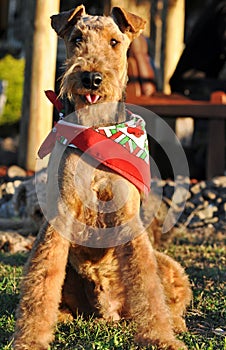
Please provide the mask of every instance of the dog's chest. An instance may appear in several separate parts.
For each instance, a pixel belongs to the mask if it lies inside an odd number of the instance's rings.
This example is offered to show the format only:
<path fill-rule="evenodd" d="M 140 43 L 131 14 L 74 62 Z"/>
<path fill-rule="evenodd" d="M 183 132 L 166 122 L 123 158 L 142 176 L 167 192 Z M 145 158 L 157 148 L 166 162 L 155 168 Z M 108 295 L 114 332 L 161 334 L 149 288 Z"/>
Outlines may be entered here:
<path fill-rule="evenodd" d="M 114 248 L 105 249 L 103 248 L 91 248 L 79 246 L 73 245 L 75 246 L 71 246 L 69 254 L 69 262 L 78 273 L 83 277 L 97 284 L 101 284 L 103 279 L 108 275 L 110 271 L 114 270 L 116 271 L 118 267 L 118 263 L 116 258 L 114 256 Z"/>
<path fill-rule="evenodd" d="M 88 224 L 87 228 L 92 227 L 115 227 L 121 224 L 120 220 L 126 220 L 129 203 L 130 211 L 134 211 L 133 215 L 138 211 L 140 196 L 135 186 L 121 176 L 87 155 L 77 150 L 67 149 L 61 166 L 62 172 L 59 177 L 61 180 L 60 187 L 61 197 L 73 214 L 83 223 Z M 131 202 L 134 202 L 133 196 L 136 196 L 138 205 L 134 209 Z"/>

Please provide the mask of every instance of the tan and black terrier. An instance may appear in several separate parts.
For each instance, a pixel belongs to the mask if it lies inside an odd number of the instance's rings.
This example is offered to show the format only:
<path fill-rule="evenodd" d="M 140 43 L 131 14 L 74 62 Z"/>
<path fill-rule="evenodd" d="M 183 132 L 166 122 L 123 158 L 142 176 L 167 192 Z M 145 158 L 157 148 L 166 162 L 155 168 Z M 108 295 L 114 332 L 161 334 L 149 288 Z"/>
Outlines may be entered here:
<path fill-rule="evenodd" d="M 46 350 L 54 337 L 54 328 L 61 313 L 70 312 L 72 316 L 79 312 L 87 314 L 93 313 L 107 320 L 117 320 L 124 318 L 137 321 L 136 343 L 148 345 L 155 344 L 161 349 L 187 349 L 184 343 L 176 339 L 175 333 L 186 330 L 183 314 L 192 297 L 189 282 L 182 267 L 169 257 L 154 250 L 140 219 L 140 204 L 141 194 L 147 190 L 147 182 L 149 178 L 146 159 L 147 147 L 142 119 L 129 113 L 124 107 L 124 97 L 127 80 L 127 51 L 132 40 L 139 35 L 144 28 L 145 20 L 118 7 L 114 7 L 110 17 L 86 15 L 84 6 L 80 6 L 75 9 L 52 16 L 52 26 L 59 36 L 64 39 L 67 51 L 66 69 L 62 79 L 61 94 L 67 96 L 74 108 L 75 123 L 60 121 L 53 130 L 57 140 L 49 161 L 47 206 L 49 211 L 47 218 L 39 233 L 26 266 L 21 288 L 21 298 L 18 310 L 14 344 L 15 350 Z M 71 145 L 68 144 L 67 133 L 70 134 Z M 120 170 L 120 163 L 124 163 L 124 170 Z M 126 157 L 130 152 L 134 158 Z M 137 164 L 134 168 L 131 159 Z M 144 149 L 140 144 L 143 139 Z M 110 147 L 115 142 L 116 148 Z"/>

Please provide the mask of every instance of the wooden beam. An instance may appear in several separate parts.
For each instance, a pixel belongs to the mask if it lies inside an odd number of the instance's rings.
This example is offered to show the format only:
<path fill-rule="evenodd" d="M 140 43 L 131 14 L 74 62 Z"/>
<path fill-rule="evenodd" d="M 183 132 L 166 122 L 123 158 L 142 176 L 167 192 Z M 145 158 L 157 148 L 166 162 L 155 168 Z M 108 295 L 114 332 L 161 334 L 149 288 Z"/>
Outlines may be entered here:
<path fill-rule="evenodd" d="M 188 116 L 194 118 L 201 119 L 199 118 L 214 119 L 226 119 L 226 104 L 221 104 L 203 101 L 197 101 L 186 99 L 173 98 L 171 94 L 168 98 L 165 94 L 164 97 L 146 96 L 142 96 L 138 97 L 134 96 L 129 96 L 126 100 L 127 103 L 144 107 L 161 116 L 168 117 L 184 117 Z"/>
<path fill-rule="evenodd" d="M 30 60 L 30 66 L 26 69 L 32 73 L 25 77 L 31 81 L 24 84 L 30 89 L 25 92 L 26 101 L 24 101 L 23 111 L 25 111 L 26 118 L 22 118 L 21 122 L 22 136 L 27 139 L 28 142 L 21 140 L 19 155 L 19 163 L 30 170 L 35 170 L 37 154 L 38 149 L 42 142 L 45 138 L 52 126 L 52 106 L 46 98 L 44 94 L 44 90 L 50 89 L 54 90 L 55 80 L 56 59 L 57 45 L 57 37 L 55 33 L 51 28 L 50 23 L 50 16 L 59 12 L 60 0 L 49 1 L 43 0 L 32 1 L 33 7 L 35 6 L 34 34 L 33 41 L 32 56 Z"/>
<path fill-rule="evenodd" d="M 206 162 L 207 173 L 206 175 L 208 179 L 212 179 L 213 177 L 223 175 L 225 168 L 225 120 L 218 120 L 210 119 L 208 125 L 208 142 Z"/>
<path fill-rule="evenodd" d="M 171 92 L 169 81 L 175 69 L 184 47 L 184 35 L 185 13 L 185 0 L 169 0 L 168 3 L 167 13 L 166 20 L 166 27 L 165 50 L 164 75 L 163 91 L 168 94 Z"/>
<path fill-rule="evenodd" d="M 208 124 L 208 140 L 207 155 L 206 162 L 207 174 L 207 178 L 210 179 L 216 176 L 223 175 L 225 168 L 225 128 L 225 119 L 219 120 L 211 119 Z M 217 91 L 211 94 L 211 103 L 220 104 L 224 104 L 226 107 L 226 94 L 219 91 Z M 225 118 L 226 120 L 226 113 Z"/>
<path fill-rule="evenodd" d="M 34 25 L 36 5 L 36 0 L 31 0 L 30 1 L 26 1 L 26 5 L 24 9 L 24 25 L 26 33 L 25 44 L 25 64 L 24 81 L 23 92 L 22 115 L 20 121 L 20 134 L 18 156 L 18 163 L 22 168 L 26 168 L 27 156 L 28 133 L 28 129 L 30 113 L 30 103 L 31 79 L 32 61 L 33 45 Z"/>
<path fill-rule="evenodd" d="M 135 113 L 139 114 L 139 107 L 144 107 L 152 112 L 165 118 L 190 117 L 197 119 L 208 119 L 208 125 L 207 153 L 206 160 L 206 176 L 209 180 L 215 176 L 223 175 L 225 170 L 225 131 L 226 109 L 226 93 L 219 91 L 212 93 L 210 101 L 202 101 L 186 99 L 182 96 L 175 94 L 169 95 L 159 94 L 150 97 L 144 96 L 128 96 L 126 101 L 129 105 L 128 108 Z M 151 114 L 146 116 L 151 118 Z"/>

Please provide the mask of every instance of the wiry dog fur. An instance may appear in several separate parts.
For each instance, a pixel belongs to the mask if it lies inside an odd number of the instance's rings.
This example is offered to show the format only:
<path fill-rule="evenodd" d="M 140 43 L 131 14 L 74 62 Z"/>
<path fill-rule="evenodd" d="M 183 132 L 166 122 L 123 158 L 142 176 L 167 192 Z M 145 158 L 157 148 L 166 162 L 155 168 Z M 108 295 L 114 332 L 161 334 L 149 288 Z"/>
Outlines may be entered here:
<path fill-rule="evenodd" d="M 168 256 L 154 250 L 140 219 L 140 193 L 134 185 L 114 172 L 103 166 L 96 166 L 95 162 L 77 149 L 67 148 L 60 161 L 59 176 L 54 173 L 54 165 L 58 160 L 57 145 L 51 156 L 48 186 L 54 190 L 55 181 L 59 182 L 60 196 L 56 201 L 52 216 L 57 216 L 57 228 L 46 221 L 39 233 L 26 266 L 21 289 L 21 299 L 17 314 L 14 349 L 19 350 L 45 350 L 53 339 L 54 327 L 59 316 L 59 308 L 68 309 L 74 316 L 78 311 L 87 314 L 93 313 L 108 320 L 117 320 L 123 317 L 137 321 L 136 341 L 141 344 L 157 344 L 160 349 L 186 349 L 185 344 L 175 338 L 175 333 L 186 330 L 183 314 L 192 297 L 188 279 L 182 267 Z M 144 20 L 118 7 L 113 9 L 110 17 L 87 16 L 82 5 L 75 9 L 52 17 L 52 26 L 65 41 L 67 52 L 66 70 L 62 80 L 62 94 L 67 95 L 77 112 L 77 123 L 88 126 L 103 126 L 124 121 L 125 117 L 124 109 L 118 106 L 118 101 L 123 102 L 127 78 L 127 69 L 126 52 L 132 40 L 140 34 L 145 24 Z M 105 248 L 87 247 L 87 241 L 100 230 L 109 227 L 110 234 L 100 238 L 109 246 Z M 83 72 L 98 72 L 95 88 L 88 79 L 82 80 Z M 106 108 L 105 102 L 111 102 L 111 108 Z M 91 182 L 88 178 L 84 174 L 91 174 Z M 82 200 L 80 188 L 84 188 Z M 126 243 L 117 245 L 124 239 Z"/>

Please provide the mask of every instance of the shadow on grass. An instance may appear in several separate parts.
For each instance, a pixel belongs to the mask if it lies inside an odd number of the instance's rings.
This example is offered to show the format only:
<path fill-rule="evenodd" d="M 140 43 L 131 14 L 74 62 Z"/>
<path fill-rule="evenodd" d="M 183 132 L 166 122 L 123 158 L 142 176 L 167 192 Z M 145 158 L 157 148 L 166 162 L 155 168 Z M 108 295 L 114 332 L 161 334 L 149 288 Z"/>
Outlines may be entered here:
<path fill-rule="evenodd" d="M 4 328 L 3 330 L 0 324 L 0 343 L 2 344 L 3 348 L 1 348 L 1 350 L 6 348 L 5 347 L 6 345 L 8 350 L 8 346 L 11 341 L 11 338 L 12 340 L 14 330 L 10 331 L 3 327 Z M 10 348 L 11 350 L 11 347 Z"/>
<path fill-rule="evenodd" d="M 26 262 L 28 257 L 28 253 L 19 253 L 13 254 L 1 253 L 0 251 L 0 263 L 1 263 L 12 266 L 17 267 L 23 266 Z"/>
<path fill-rule="evenodd" d="M 200 278 L 202 277 L 216 281 L 221 282 L 225 281 L 225 276 L 226 268 L 220 265 L 218 266 L 214 263 L 211 267 L 207 265 L 207 263 L 204 264 L 206 265 L 202 267 L 194 266 L 190 266 L 185 269 L 190 276 Z"/>
<path fill-rule="evenodd" d="M 13 334 L 15 325 L 15 312 L 17 305 L 19 301 L 19 295 L 17 294 L 11 294 L 6 292 L 2 292 L 0 296 L 0 343 L 3 347 L 9 344 Z"/>
<path fill-rule="evenodd" d="M 209 347 L 202 347 L 199 349 L 218 350 L 223 350 L 225 345 L 223 335 L 215 335 L 216 329 L 221 328 L 225 329 L 225 285 L 224 287 L 225 279 L 225 274 L 226 270 L 223 264 L 223 260 L 213 259 L 207 259 L 204 263 L 200 260 L 195 262 L 201 266 L 192 265 L 187 268 L 186 271 L 188 273 L 193 285 L 193 294 L 194 298 L 193 305 L 186 318 L 188 328 L 191 333 L 190 341 L 194 341 L 202 345 L 205 343 L 213 344 Z"/>
<path fill-rule="evenodd" d="M 6 292 L 2 292 L 0 296 L 0 317 L 2 317 L 4 315 L 8 315 L 15 314 L 15 310 L 19 301 L 19 294 L 9 294 Z"/>

